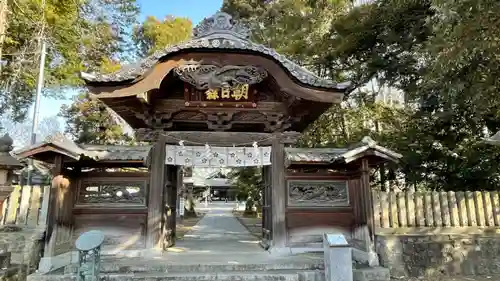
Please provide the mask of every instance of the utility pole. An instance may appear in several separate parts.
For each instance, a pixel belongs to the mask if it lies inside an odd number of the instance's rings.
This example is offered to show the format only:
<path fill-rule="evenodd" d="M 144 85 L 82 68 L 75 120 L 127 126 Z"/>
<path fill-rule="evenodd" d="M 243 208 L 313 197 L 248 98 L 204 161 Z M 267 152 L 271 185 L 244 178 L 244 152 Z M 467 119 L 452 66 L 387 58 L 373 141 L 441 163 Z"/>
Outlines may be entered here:
<path fill-rule="evenodd" d="M 0 74 L 2 71 L 3 44 L 5 40 L 7 29 L 7 15 L 8 11 L 7 0 L 0 0 Z"/>
<path fill-rule="evenodd" d="M 30 141 L 31 145 L 35 144 L 37 140 L 36 135 L 38 128 L 38 123 L 40 100 L 44 83 L 44 71 L 45 67 L 46 47 L 46 42 L 44 37 L 43 30 L 42 30 L 40 38 L 39 37 L 41 50 L 40 51 L 40 57 L 38 78 L 36 91 L 35 102 L 34 106 L 32 124 L 31 139 Z M 27 184 L 31 185 L 32 178 L 33 160 L 30 160 L 30 166 L 28 172 Z"/>
<path fill-rule="evenodd" d="M 46 43 L 44 38 L 40 38 L 41 44 L 41 50 L 38 78 L 37 85 L 35 101 L 33 115 L 33 119 L 31 137 L 31 144 L 36 144 L 36 133 L 38 129 L 38 122 L 39 112 L 40 100 L 43 87 L 44 83 L 44 72 L 46 52 Z"/>

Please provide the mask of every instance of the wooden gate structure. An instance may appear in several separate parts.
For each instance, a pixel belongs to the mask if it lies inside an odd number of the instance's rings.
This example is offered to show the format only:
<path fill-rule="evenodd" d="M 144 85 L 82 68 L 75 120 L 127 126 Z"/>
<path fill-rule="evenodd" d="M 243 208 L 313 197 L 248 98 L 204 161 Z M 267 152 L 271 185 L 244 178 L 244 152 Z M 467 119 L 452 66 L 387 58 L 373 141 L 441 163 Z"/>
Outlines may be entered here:
<path fill-rule="evenodd" d="M 291 147 L 304 129 L 335 103 L 339 103 L 350 90 L 350 83 L 337 83 L 318 77 L 275 51 L 250 41 L 248 30 L 226 14 L 220 12 L 204 20 L 194 30 L 194 37 L 189 41 L 168 47 L 137 63 L 110 74 L 82 73 L 82 77 L 91 93 L 119 115 L 135 130 L 137 138 L 152 143 L 151 147 L 90 146 L 78 145 L 62 137 L 52 139 L 17 152 L 20 157 L 30 157 L 55 164 L 51 211 L 49 217 L 45 257 L 50 258 L 70 248 L 58 248 L 61 243 L 69 247 L 78 232 L 92 228 L 103 228 L 115 225 L 114 231 L 130 236 L 130 225 L 136 226 L 137 241 L 118 240 L 118 244 L 131 243 L 142 249 L 163 249 L 175 244 L 175 235 L 177 190 L 183 181 L 178 166 L 166 165 L 167 145 L 208 145 L 228 147 L 255 143 L 271 147 L 270 166 L 264 166 L 263 227 L 263 244 L 274 251 L 318 247 L 323 232 L 342 231 L 354 240 L 365 241 L 365 246 L 373 242 L 373 217 L 369 185 L 369 167 L 384 161 L 397 161 L 400 155 L 377 145 L 367 137 L 360 144 L 349 149 L 304 149 Z M 118 167 L 147 167 L 146 172 L 114 173 L 108 169 Z M 100 168 L 105 168 L 107 172 L 94 172 Z M 83 169 L 94 169 L 90 173 Z"/>

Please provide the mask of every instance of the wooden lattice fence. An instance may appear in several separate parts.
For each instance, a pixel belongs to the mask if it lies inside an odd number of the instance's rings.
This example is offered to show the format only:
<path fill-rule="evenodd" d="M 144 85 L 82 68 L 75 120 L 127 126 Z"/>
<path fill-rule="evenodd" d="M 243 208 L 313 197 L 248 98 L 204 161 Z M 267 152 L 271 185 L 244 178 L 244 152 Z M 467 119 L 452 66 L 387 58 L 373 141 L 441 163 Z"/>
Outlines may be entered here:
<path fill-rule="evenodd" d="M 393 192 L 373 191 L 373 198 L 375 221 L 375 227 L 381 228 L 424 227 L 496 227 L 500 226 L 500 201 L 499 192 L 494 191 L 470 192 Z"/>

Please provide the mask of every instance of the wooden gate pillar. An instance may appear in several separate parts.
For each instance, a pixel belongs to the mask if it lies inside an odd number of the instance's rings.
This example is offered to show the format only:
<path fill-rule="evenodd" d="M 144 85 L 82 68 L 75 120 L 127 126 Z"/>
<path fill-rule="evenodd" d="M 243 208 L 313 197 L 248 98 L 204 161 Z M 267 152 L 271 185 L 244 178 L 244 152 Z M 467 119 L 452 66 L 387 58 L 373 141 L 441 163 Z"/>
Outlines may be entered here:
<path fill-rule="evenodd" d="M 368 159 L 363 158 L 361 162 L 361 177 L 362 197 L 361 197 L 363 209 L 362 212 L 362 221 L 365 222 L 368 227 L 370 241 L 372 242 L 374 241 L 374 231 L 375 233 L 374 224 L 374 218 L 373 205 L 372 194 L 370 186 L 370 171 Z"/>
<path fill-rule="evenodd" d="M 75 195 L 75 186 L 70 186 L 70 182 L 67 175 L 63 176 L 63 159 L 62 155 L 56 155 L 54 161 L 54 167 L 52 171 L 53 178 L 50 189 L 49 198 L 49 202 L 46 216 L 45 242 L 44 249 L 44 253 L 39 265 L 40 272 L 45 273 L 51 270 L 56 262 L 52 260 L 56 256 L 67 252 L 71 250 L 73 219 L 72 213 Z"/>
<path fill-rule="evenodd" d="M 146 238 L 146 248 L 150 249 L 155 248 L 161 248 L 161 243 L 162 221 L 164 209 L 164 192 L 165 170 L 166 145 L 164 136 L 160 136 L 151 149 L 149 156 L 149 167 L 150 177 L 148 193 L 148 212 Z"/>
<path fill-rule="evenodd" d="M 356 201 L 358 212 L 357 211 L 358 222 L 353 232 L 353 237 L 361 243 L 361 249 L 367 252 L 373 251 L 374 245 L 374 218 L 372 196 L 370 185 L 370 170 L 368 160 L 369 159 L 363 158 L 360 164 L 360 184 L 359 195 Z"/>
<path fill-rule="evenodd" d="M 284 144 L 279 136 L 278 135 L 272 140 L 271 163 L 271 195 L 272 205 L 271 203 L 272 211 L 271 210 L 272 218 L 272 247 L 277 249 L 286 247 L 286 224 L 285 219 L 286 215 L 285 213 L 286 209 L 285 202 L 286 191 L 285 174 L 285 153 Z"/>
<path fill-rule="evenodd" d="M 180 178 L 178 170 L 179 170 L 179 166 L 166 165 L 165 168 L 166 181 L 165 188 L 165 208 L 163 220 L 163 248 L 165 249 L 171 247 L 175 245 L 176 233 L 177 199 L 177 194 L 178 186 Z"/>

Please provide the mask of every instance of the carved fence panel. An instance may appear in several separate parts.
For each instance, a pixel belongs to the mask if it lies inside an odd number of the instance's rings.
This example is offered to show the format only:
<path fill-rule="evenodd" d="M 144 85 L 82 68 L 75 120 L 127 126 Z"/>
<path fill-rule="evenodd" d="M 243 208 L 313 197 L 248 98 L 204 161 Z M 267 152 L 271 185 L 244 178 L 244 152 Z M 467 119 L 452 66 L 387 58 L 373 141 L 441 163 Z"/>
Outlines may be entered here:
<path fill-rule="evenodd" d="M 495 191 L 459 192 L 410 192 L 393 192 L 373 191 L 373 198 L 375 214 L 375 225 L 379 228 L 427 227 L 496 227 L 500 226 L 500 199 L 499 192 Z"/>
<path fill-rule="evenodd" d="M 50 186 L 15 186 L 9 197 L 6 198 L 2 206 L 2 216 L 0 220 L 0 225 L 24 225 L 34 227 L 42 225 L 45 225 L 49 198 Z"/>

